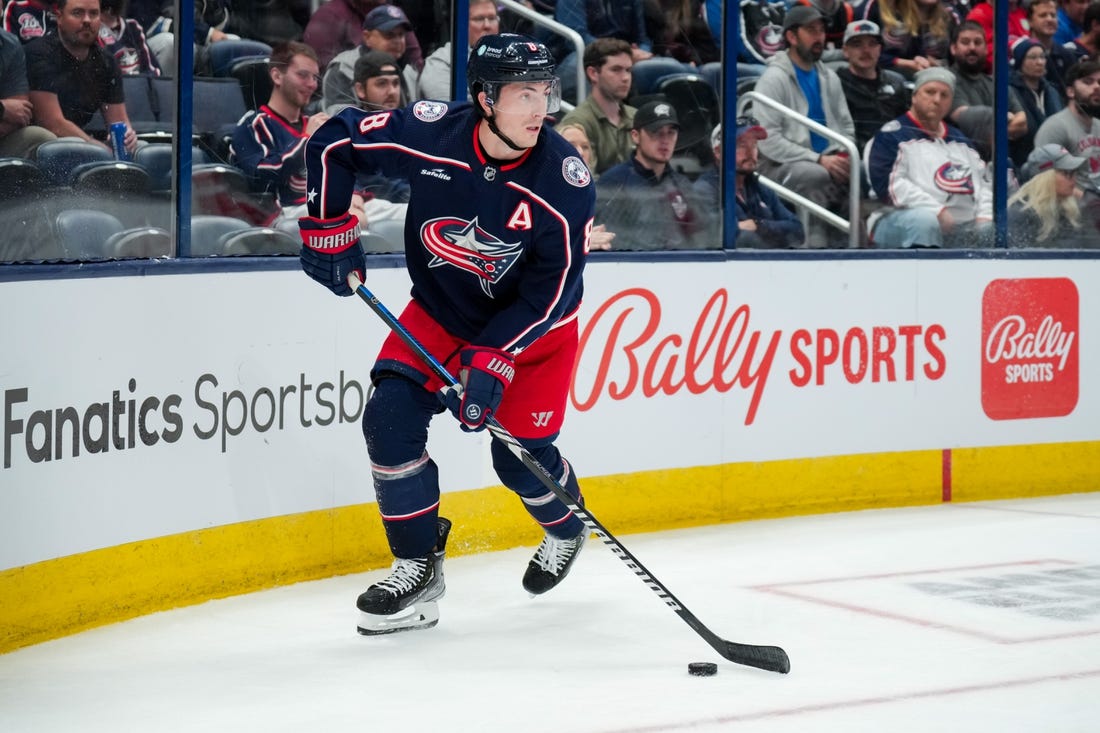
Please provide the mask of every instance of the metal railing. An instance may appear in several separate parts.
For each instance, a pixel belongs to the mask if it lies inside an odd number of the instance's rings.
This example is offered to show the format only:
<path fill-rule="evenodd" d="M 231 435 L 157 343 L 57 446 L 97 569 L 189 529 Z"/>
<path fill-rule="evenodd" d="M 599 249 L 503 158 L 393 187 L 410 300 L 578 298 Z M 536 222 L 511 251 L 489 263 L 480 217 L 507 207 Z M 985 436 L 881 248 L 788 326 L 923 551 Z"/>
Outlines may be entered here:
<path fill-rule="evenodd" d="M 861 208 L 860 159 L 859 151 L 854 143 L 843 135 L 792 109 L 754 91 L 750 91 L 742 94 L 738 100 L 738 112 L 739 116 L 750 102 L 759 103 L 790 117 L 805 125 L 812 131 L 837 143 L 847 151 L 850 169 L 849 188 L 849 218 L 845 220 L 832 212 L 774 181 L 763 176 L 758 177 L 762 184 L 773 190 L 781 197 L 805 208 L 809 213 L 848 234 L 849 240 L 849 247 L 854 249 L 860 246 L 860 227 L 851 224 L 859 221 Z"/>
<path fill-rule="evenodd" d="M 576 31 L 513 0 L 498 0 L 499 5 L 532 22 L 547 29 L 557 35 L 564 36 L 573 47 L 576 53 L 577 97 L 576 104 L 579 105 L 587 95 L 587 88 L 585 71 L 583 61 L 585 44 L 582 37 Z"/>

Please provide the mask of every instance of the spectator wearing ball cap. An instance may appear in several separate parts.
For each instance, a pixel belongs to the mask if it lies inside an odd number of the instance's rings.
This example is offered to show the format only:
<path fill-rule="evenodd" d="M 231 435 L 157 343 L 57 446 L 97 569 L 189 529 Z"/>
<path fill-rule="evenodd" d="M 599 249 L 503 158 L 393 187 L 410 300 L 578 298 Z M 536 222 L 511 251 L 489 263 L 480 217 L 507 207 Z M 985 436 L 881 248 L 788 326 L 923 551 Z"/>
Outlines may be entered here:
<path fill-rule="evenodd" d="M 358 100 L 353 90 L 354 67 L 359 57 L 370 51 L 383 51 L 397 59 L 401 78 L 401 98 L 399 106 L 407 106 L 417 88 L 418 70 L 407 59 L 407 36 L 413 28 L 402 8 L 392 5 L 381 5 L 368 12 L 362 25 L 362 45 L 336 55 L 324 73 L 322 87 L 322 105 L 327 114 L 334 115 L 345 106 L 357 104 Z"/>
<path fill-rule="evenodd" d="M 822 61 L 827 64 L 843 61 L 842 46 L 847 26 L 857 18 L 851 4 L 843 0 L 792 0 L 791 7 L 798 6 L 804 6 L 816 9 L 823 18 L 825 30 L 825 45 L 822 57 Z"/>
<path fill-rule="evenodd" d="M 597 181 L 597 219 L 617 235 L 615 249 L 632 250 L 701 249 L 718 247 L 719 243 L 714 230 L 712 213 L 697 199 L 689 179 L 673 169 L 670 163 L 677 143 L 680 125 L 676 111 L 666 100 L 645 103 L 634 115 L 631 135 L 636 147 L 631 159 L 606 170 Z"/>
<path fill-rule="evenodd" d="M 317 50 L 321 68 L 326 69 L 338 53 L 354 48 L 362 43 L 363 25 L 369 12 L 385 4 L 387 0 L 330 0 L 322 3 L 310 17 L 303 35 L 303 41 Z M 424 63 L 421 47 L 410 23 L 405 38 L 405 47 L 403 63 L 421 69 Z"/>
<path fill-rule="evenodd" d="M 1008 202 L 1009 247 L 1052 247 L 1061 248 L 1100 247 L 1100 238 L 1095 230 L 1090 232 L 1084 225 L 1079 202 L 1083 193 L 1076 185 L 1076 173 L 1087 163 L 1084 158 L 1073 155 L 1062 146 L 1052 143 L 1036 147 L 1028 157 L 1022 171 L 1030 178 Z"/>
<path fill-rule="evenodd" d="M 821 62 L 825 37 L 824 21 L 819 11 L 812 7 L 799 5 L 789 9 L 784 19 L 783 33 L 787 48 L 774 56 L 755 87 L 755 91 L 855 141 L 855 128 L 839 77 Z M 810 131 L 808 127 L 790 115 L 760 104 L 755 114 L 769 135 L 759 143 L 761 173 L 830 211 L 845 210 L 849 191 L 850 162 L 842 147 L 831 140 Z M 814 215 L 807 226 L 806 245 L 812 247 L 847 247 L 848 235 L 828 226 Z"/>
<path fill-rule="evenodd" d="M 986 167 L 972 141 L 946 121 L 955 86 L 955 76 L 942 67 L 929 67 L 916 75 L 910 111 L 883 126 L 873 139 L 868 149 L 867 164 L 870 182 L 881 202 L 889 207 L 871 214 L 868 224 L 875 247 L 953 247 L 986 246 L 992 242 L 992 186 L 986 175 Z"/>
<path fill-rule="evenodd" d="M 804 229 L 798 217 L 784 205 L 775 192 L 759 183 L 757 171 L 758 161 L 758 141 L 767 138 L 767 132 L 753 117 L 741 117 L 736 120 L 735 180 L 736 184 L 735 207 L 739 230 L 736 241 L 736 248 L 776 249 L 800 246 L 804 238 Z M 711 141 L 717 167 L 709 169 L 698 178 L 694 185 L 698 198 L 715 211 L 720 210 L 721 124 L 712 130 Z"/>
<path fill-rule="evenodd" d="M 1034 146 L 1035 135 L 1046 119 L 1064 108 L 1061 96 L 1046 77 L 1047 59 L 1046 52 L 1038 42 L 1028 37 L 1017 38 L 1011 47 L 1013 68 L 1009 82 L 1020 101 L 1027 119 L 1027 132 L 1022 136 L 1009 142 L 1009 153 L 1017 169 L 1023 165 Z"/>
<path fill-rule="evenodd" d="M 909 94 L 904 77 L 897 72 L 880 68 L 879 64 L 883 43 L 879 26 L 872 21 L 860 20 L 849 24 L 843 36 L 843 53 L 849 65 L 837 71 L 855 127 L 855 138 L 858 149 L 862 150 L 882 125 L 904 113 L 909 107 Z"/>

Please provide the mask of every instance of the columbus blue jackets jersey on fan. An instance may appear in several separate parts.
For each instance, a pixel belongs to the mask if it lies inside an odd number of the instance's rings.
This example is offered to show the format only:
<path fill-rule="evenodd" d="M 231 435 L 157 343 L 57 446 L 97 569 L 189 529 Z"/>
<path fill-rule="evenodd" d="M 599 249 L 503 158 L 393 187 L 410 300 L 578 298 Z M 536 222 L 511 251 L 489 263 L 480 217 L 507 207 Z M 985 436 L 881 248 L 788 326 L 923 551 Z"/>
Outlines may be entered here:
<path fill-rule="evenodd" d="M 405 250 L 414 299 L 451 334 L 475 344 L 513 351 L 527 346 L 561 320 L 574 316 L 581 299 L 581 279 L 596 198 L 590 174 L 574 148 L 556 133 L 543 128 L 535 147 L 513 162 L 488 160 L 475 138 L 478 120 L 472 105 L 422 101 L 403 109 L 370 113 L 348 107 L 312 135 L 307 147 L 309 214 L 328 219 L 346 213 L 358 171 L 407 179 L 412 192 L 405 223 Z"/>
<path fill-rule="evenodd" d="M 285 207 L 305 204 L 305 175 L 304 152 L 308 117 L 303 115 L 297 123 L 290 122 L 264 104 L 258 110 L 247 114 L 234 130 L 232 141 L 232 153 L 237 166 L 275 191 L 279 205 Z"/>

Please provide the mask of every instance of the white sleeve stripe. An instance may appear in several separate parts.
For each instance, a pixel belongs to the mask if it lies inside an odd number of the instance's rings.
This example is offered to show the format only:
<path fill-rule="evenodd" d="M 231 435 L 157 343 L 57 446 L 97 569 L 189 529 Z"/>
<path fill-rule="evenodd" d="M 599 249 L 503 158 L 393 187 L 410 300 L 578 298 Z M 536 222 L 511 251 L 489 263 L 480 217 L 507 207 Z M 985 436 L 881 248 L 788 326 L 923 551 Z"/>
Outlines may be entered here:
<path fill-rule="evenodd" d="M 394 143 L 353 143 L 353 147 L 357 150 L 392 150 L 402 152 L 414 157 L 437 163 L 443 163 L 455 166 L 467 171 L 471 170 L 470 165 L 460 160 L 430 155 L 418 150 Z"/>
<path fill-rule="evenodd" d="M 342 138 L 335 141 L 324 148 L 321 154 L 321 189 L 319 193 L 320 198 L 319 217 L 323 219 L 330 217 L 327 211 L 327 191 L 329 175 L 328 168 L 328 158 L 331 152 L 340 147 L 350 144 L 350 140 L 346 138 Z"/>

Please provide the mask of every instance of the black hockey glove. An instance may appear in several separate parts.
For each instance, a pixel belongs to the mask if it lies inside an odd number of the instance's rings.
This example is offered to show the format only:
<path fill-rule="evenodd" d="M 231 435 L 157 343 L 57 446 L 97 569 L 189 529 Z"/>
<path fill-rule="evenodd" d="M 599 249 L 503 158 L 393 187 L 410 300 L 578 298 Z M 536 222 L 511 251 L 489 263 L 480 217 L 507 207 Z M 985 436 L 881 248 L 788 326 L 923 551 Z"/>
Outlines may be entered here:
<path fill-rule="evenodd" d="M 502 400 L 504 391 L 512 382 L 515 372 L 514 358 L 505 351 L 486 347 L 468 346 L 460 352 L 460 367 L 457 377 L 462 387 L 462 391 L 452 388 L 447 390 L 444 397 L 445 404 L 460 422 L 461 428 L 467 432 L 475 432 L 484 429 L 486 418 L 495 413 Z"/>
<path fill-rule="evenodd" d="M 305 273 L 340 296 L 353 296 L 353 291 L 346 281 L 350 272 L 356 272 L 361 280 L 365 279 L 365 256 L 360 240 L 360 231 L 358 219 L 349 213 L 332 219 L 319 219 L 305 216 L 298 221 L 303 244 L 300 254 L 300 262 Z"/>

